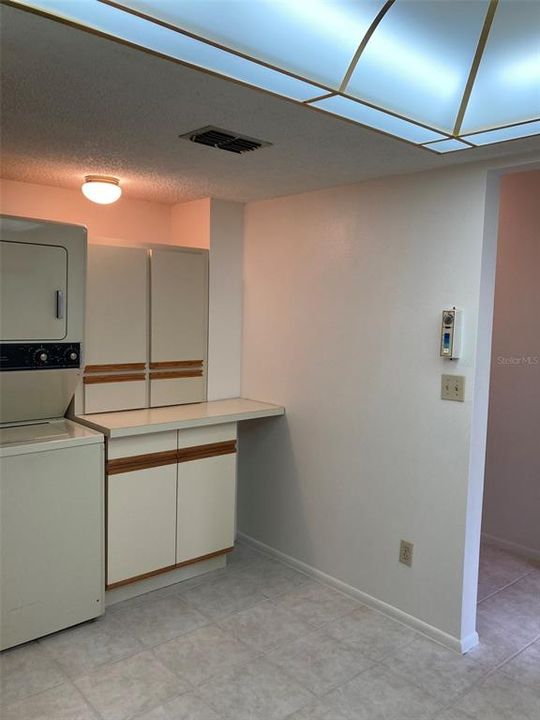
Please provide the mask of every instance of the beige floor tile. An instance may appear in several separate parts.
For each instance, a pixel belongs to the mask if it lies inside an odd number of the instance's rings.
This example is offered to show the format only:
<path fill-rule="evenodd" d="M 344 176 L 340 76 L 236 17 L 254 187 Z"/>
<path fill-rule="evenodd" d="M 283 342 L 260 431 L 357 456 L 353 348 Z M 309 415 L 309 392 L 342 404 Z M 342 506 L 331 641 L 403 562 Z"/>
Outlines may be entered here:
<path fill-rule="evenodd" d="M 234 550 L 231 553 L 227 554 L 227 566 L 231 569 L 239 569 L 253 563 L 260 562 L 266 559 L 264 555 L 247 545 L 242 543 L 237 543 Z"/>
<path fill-rule="evenodd" d="M 190 689 L 186 683 L 177 677 L 155 658 L 150 650 L 103 667 L 91 674 L 83 676 L 74 681 L 76 685 L 85 697 L 99 712 L 105 720 L 126 720 Z"/>
<path fill-rule="evenodd" d="M 201 687 L 198 692 L 204 700 L 227 720 L 283 720 L 296 711 L 314 701 L 314 696 L 272 664 L 262 659 L 260 659 L 238 670 L 215 678 Z"/>
<path fill-rule="evenodd" d="M 220 674 L 253 660 L 256 654 L 252 649 L 214 624 L 189 633 L 155 648 L 154 653 L 159 660 L 173 672 L 196 686 L 207 681 L 214 676 Z"/>
<path fill-rule="evenodd" d="M 533 644 L 507 663 L 500 669 L 509 677 L 533 688 L 540 689 L 540 639 Z"/>
<path fill-rule="evenodd" d="M 96 720 L 96 715 L 92 709 L 75 687 L 69 683 L 60 685 L 18 702 L 9 705 L 2 709 L 0 716 L 3 720 Z"/>
<path fill-rule="evenodd" d="M 480 556 L 479 575 L 478 602 L 482 601 L 486 597 L 512 583 L 532 570 L 533 566 L 527 559 L 522 558 L 490 545 L 482 544 Z"/>
<path fill-rule="evenodd" d="M 203 615 L 188 605 L 179 595 L 171 595 L 154 601 L 128 607 L 123 611 L 115 612 L 114 616 L 123 626 L 127 632 L 147 647 L 151 647 L 167 641 L 205 625 L 209 622 Z"/>
<path fill-rule="evenodd" d="M 270 601 L 265 601 L 249 609 L 232 616 L 220 622 L 220 627 L 240 640 L 257 652 L 267 652 L 284 644 L 289 643 L 313 631 L 313 627 L 282 607 L 276 605 Z"/>
<path fill-rule="evenodd" d="M 420 689 L 380 666 L 376 666 L 362 673 L 348 683 L 334 690 L 322 699 L 341 713 L 350 720 L 430 720 L 438 709 L 443 707 L 441 703 Z"/>
<path fill-rule="evenodd" d="M 241 572 L 234 572 L 222 572 L 214 578 L 183 591 L 180 595 L 191 606 L 199 611 L 208 618 L 212 620 L 218 620 L 251 607 L 266 598 L 258 590 L 257 583 Z"/>
<path fill-rule="evenodd" d="M 346 614 L 358 608 L 361 604 L 352 598 L 319 583 L 309 581 L 296 589 L 278 598 L 276 602 L 285 608 L 293 612 L 307 622 L 315 626 L 321 626 L 328 622 Z"/>
<path fill-rule="evenodd" d="M 286 720 L 348 720 L 347 717 L 337 710 L 320 701 L 313 705 L 309 705 L 289 716 Z"/>
<path fill-rule="evenodd" d="M 266 659 L 275 664 L 307 689 L 316 695 L 320 696 L 351 679 L 372 665 L 373 661 L 365 657 L 357 650 L 331 637 L 322 630 L 311 634 L 266 655 Z"/>
<path fill-rule="evenodd" d="M 54 634 L 40 640 L 39 644 L 48 654 L 56 660 L 66 674 L 72 678 L 91 672 L 101 665 L 135 654 L 143 649 L 141 643 L 129 634 L 121 623 L 110 613 L 96 620 Z"/>
<path fill-rule="evenodd" d="M 445 704 L 449 704 L 482 678 L 487 673 L 487 669 L 480 663 L 450 650 L 419 635 L 412 642 L 401 649 L 394 655 L 383 661 L 384 665 L 394 673 L 415 684 Z"/>
<path fill-rule="evenodd" d="M 66 678 L 57 663 L 49 656 L 35 643 L 30 643 L 3 652 L 0 656 L 0 705 L 3 706 L 25 698 L 61 684 L 65 682 Z"/>
<path fill-rule="evenodd" d="M 222 720 L 222 716 L 218 714 L 193 693 L 186 693 L 160 706 L 149 712 L 139 716 L 135 720 Z"/>
<path fill-rule="evenodd" d="M 497 671 L 480 684 L 475 687 L 457 703 L 456 708 L 466 713 L 476 720 L 538 720 L 540 716 L 540 688 L 534 689 L 513 681 L 502 672 Z"/>
<path fill-rule="evenodd" d="M 240 571 L 240 574 L 256 583 L 258 591 L 268 598 L 276 598 L 289 592 L 309 581 L 307 576 L 277 561 L 270 558 L 264 558 L 263 560 L 252 564 Z"/>
<path fill-rule="evenodd" d="M 364 606 L 362 606 L 356 610 L 335 621 L 325 625 L 325 630 L 335 638 L 351 645 L 367 656 L 375 660 L 380 660 L 386 656 L 394 653 L 414 639 L 418 635 L 400 623 L 394 621 L 382 614 Z"/>

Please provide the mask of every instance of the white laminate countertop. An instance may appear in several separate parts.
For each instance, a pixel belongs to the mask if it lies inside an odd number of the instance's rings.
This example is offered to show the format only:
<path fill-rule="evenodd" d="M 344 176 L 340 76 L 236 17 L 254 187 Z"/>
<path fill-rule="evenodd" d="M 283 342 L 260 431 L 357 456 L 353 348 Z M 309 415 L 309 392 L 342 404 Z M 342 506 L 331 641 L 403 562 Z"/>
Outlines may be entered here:
<path fill-rule="evenodd" d="M 285 413 L 284 407 L 262 402 L 241 398 L 229 399 L 181 405 L 76 416 L 74 420 L 102 432 L 110 438 L 116 438 L 163 431 L 220 424 L 281 415 Z"/>

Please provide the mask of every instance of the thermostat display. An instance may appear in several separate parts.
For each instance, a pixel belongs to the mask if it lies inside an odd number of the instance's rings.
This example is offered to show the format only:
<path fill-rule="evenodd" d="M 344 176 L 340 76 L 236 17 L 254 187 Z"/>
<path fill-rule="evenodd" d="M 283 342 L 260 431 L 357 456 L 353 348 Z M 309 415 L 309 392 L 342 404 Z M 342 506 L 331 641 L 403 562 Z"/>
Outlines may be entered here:
<path fill-rule="evenodd" d="M 455 308 L 442 311 L 442 320 L 440 350 L 440 356 L 449 359 L 456 359 L 460 357 L 461 353 L 462 317 L 462 312 Z"/>

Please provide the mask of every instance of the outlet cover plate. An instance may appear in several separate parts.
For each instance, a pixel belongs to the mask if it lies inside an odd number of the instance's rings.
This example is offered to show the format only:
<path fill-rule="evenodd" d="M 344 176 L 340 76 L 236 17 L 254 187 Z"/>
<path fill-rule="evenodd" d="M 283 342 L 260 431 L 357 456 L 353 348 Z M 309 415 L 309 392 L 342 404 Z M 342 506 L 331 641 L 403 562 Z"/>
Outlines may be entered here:
<path fill-rule="evenodd" d="M 460 402 L 464 402 L 465 396 L 465 376 L 443 374 L 441 377 L 441 399 Z"/>
<path fill-rule="evenodd" d="M 402 540 L 400 541 L 399 562 L 410 567 L 412 566 L 413 556 L 414 544 L 408 541 Z"/>

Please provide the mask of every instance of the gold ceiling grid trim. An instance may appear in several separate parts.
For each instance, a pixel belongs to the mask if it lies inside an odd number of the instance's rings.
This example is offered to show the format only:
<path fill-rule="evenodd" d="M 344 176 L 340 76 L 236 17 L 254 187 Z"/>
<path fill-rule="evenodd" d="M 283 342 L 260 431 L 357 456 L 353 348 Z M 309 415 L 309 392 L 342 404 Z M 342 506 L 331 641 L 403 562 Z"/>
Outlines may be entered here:
<path fill-rule="evenodd" d="M 387 1 L 372 22 L 361 41 L 357 50 L 344 76 L 339 88 L 340 93 L 344 92 L 349 82 L 361 56 L 376 29 L 392 5 L 394 4 L 395 0 L 387 0 Z"/>
<path fill-rule="evenodd" d="M 479 39 L 462 99 L 457 115 L 453 133 L 455 137 L 459 136 L 464 117 L 477 74 L 487 42 L 497 8 L 498 4 L 498 0 L 491 0 L 487 10 L 482 30 Z"/>

